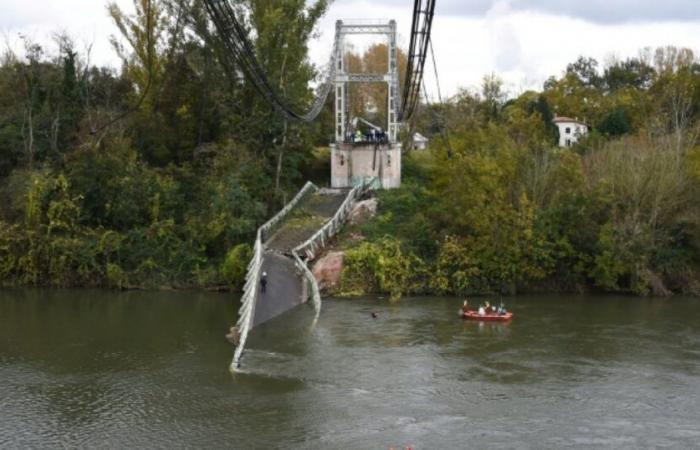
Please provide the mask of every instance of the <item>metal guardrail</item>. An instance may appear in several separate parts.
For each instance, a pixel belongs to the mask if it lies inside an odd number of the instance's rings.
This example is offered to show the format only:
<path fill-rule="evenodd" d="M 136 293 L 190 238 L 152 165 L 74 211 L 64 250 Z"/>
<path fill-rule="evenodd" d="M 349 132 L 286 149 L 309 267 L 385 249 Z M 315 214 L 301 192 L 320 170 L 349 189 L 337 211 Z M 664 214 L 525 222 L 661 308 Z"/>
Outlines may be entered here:
<path fill-rule="evenodd" d="M 286 204 L 284 208 L 264 224 L 260 228 L 262 235 L 261 237 L 263 241 L 267 238 L 266 234 L 283 219 L 285 218 L 287 214 L 299 204 L 304 197 L 310 193 L 318 191 L 319 189 L 313 182 L 307 182 L 291 201 Z"/>
<path fill-rule="evenodd" d="M 306 281 L 310 285 L 311 291 L 311 297 L 315 309 L 317 314 L 321 313 L 320 312 L 321 306 L 321 300 L 320 289 L 316 280 L 312 272 L 305 263 L 296 252 L 293 251 L 292 254 L 293 255 L 296 267 L 301 271 Z"/>
<path fill-rule="evenodd" d="M 349 214 L 356 202 L 368 189 L 374 181 L 374 179 L 362 180 L 362 182 L 351 190 L 332 219 L 329 221 L 310 238 L 306 241 L 293 249 L 293 253 L 304 254 L 308 260 L 314 259 L 316 255 L 316 251 L 324 247 L 327 240 L 336 234 L 344 224 Z"/>
<path fill-rule="evenodd" d="M 302 272 L 302 273 L 311 287 L 312 300 L 317 313 L 320 314 L 321 304 L 321 300 L 320 289 L 314 275 L 300 256 L 301 252 L 306 256 L 307 261 L 315 258 L 315 252 L 324 247 L 327 239 L 329 239 L 339 231 L 345 223 L 349 214 L 359 198 L 366 193 L 374 181 L 374 179 L 363 180 L 361 184 L 352 189 L 333 217 L 309 239 L 292 250 L 292 254 L 295 260 L 296 265 Z"/>
<path fill-rule="evenodd" d="M 239 311 L 239 318 L 237 325 L 240 336 L 239 342 L 234 353 L 234 357 L 231 366 L 231 370 L 234 371 L 239 367 L 242 354 L 244 350 L 248 335 L 252 328 L 255 309 L 258 297 L 260 278 L 265 249 L 264 240 L 269 231 L 280 222 L 300 203 L 303 198 L 311 192 L 316 192 L 319 188 L 309 181 L 288 204 L 272 218 L 260 227 L 257 232 L 254 248 L 253 257 L 248 267 L 243 293 L 241 300 L 242 305 Z"/>
<path fill-rule="evenodd" d="M 262 265 L 263 255 L 264 251 L 261 236 L 261 228 L 257 233 L 253 257 L 249 265 L 242 297 L 241 301 L 242 305 L 239 311 L 239 319 L 237 325 L 240 334 L 240 338 L 237 346 L 235 350 L 231 369 L 234 370 L 239 366 L 240 360 L 249 332 L 252 327 L 255 305 L 257 299 L 258 287 L 260 280 L 260 272 Z"/>

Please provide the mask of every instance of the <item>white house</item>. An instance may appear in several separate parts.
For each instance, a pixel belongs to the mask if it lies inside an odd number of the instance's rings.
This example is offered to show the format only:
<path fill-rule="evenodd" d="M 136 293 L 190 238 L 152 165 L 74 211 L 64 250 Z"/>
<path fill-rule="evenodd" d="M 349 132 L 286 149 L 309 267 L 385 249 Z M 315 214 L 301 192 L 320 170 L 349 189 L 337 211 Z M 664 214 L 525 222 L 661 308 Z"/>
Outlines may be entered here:
<path fill-rule="evenodd" d="M 419 133 L 415 133 L 413 137 L 413 150 L 426 150 L 428 146 L 429 141 L 426 137 Z"/>
<path fill-rule="evenodd" d="M 553 123 L 558 127 L 559 135 L 559 147 L 570 147 L 578 142 L 579 139 L 587 135 L 589 131 L 588 125 L 575 119 L 564 117 L 557 117 L 553 119 Z"/>

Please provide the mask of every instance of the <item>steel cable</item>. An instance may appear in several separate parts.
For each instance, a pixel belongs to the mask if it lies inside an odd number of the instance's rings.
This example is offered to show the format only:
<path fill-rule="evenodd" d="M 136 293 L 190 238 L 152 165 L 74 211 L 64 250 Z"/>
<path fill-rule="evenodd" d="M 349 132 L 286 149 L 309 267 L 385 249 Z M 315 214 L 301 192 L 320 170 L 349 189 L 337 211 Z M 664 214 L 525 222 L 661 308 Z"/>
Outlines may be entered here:
<path fill-rule="evenodd" d="M 325 70 L 324 81 L 317 90 L 316 96 L 309 110 L 304 113 L 297 112 L 286 98 L 280 95 L 270 82 L 258 60 L 247 32 L 238 19 L 233 8 L 228 0 L 203 0 L 227 49 L 258 92 L 272 105 L 288 118 L 309 122 L 313 121 L 321 111 L 331 90 L 337 66 L 336 61 L 340 36 L 336 34 L 331 57 Z M 414 6 L 408 64 L 404 82 L 404 91 L 401 97 L 399 115 L 400 121 L 410 120 L 415 110 L 420 94 L 435 8 L 435 0 L 414 0 Z"/>
<path fill-rule="evenodd" d="M 292 106 L 287 99 L 278 94 L 273 87 L 257 59 L 252 44 L 248 38 L 248 34 L 237 18 L 235 12 L 228 0 L 205 0 L 205 4 L 222 39 L 227 49 L 233 56 L 256 90 L 272 105 L 289 118 L 311 123 L 322 110 L 331 89 L 336 66 L 335 62 L 338 43 L 338 35 L 336 37 L 331 56 L 329 62 L 324 71 L 323 82 L 317 90 L 317 94 L 309 110 L 303 113 L 297 112 Z"/>
<path fill-rule="evenodd" d="M 435 0 L 414 0 L 414 8 L 411 37 L 409 48 L 409 58 L 404 87 L 403 103 L 400 113 L 400 120 L 403 121 L 409 120 L 415 111 L 415 108 L 419 99 L 427 53 L 431 34 L 435 8 Z"/>

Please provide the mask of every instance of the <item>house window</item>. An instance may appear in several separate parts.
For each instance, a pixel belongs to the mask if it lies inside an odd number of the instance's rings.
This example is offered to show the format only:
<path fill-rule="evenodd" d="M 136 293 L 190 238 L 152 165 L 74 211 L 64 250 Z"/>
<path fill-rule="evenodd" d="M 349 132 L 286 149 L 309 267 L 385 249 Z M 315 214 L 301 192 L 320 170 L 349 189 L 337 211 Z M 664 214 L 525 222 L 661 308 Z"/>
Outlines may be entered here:
<path fill-rule="evenodd" d="M 568 127 L 565 129 L 565 133 L 567 134 L 571 134 L 571 129 L 572 128 Z"/>

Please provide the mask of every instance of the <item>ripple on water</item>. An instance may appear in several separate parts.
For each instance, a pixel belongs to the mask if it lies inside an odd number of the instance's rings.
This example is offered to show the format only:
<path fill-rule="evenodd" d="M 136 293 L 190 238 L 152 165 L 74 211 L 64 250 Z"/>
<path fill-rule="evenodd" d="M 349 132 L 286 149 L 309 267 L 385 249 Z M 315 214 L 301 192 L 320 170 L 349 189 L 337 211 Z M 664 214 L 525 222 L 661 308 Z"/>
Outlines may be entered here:
<path fill-rule="evenodd" d="M 0 292 L 0 333 L 8 334 L 11 345 L 0 349 L 0 447 L 99 447 L 122 448 L 162 447 L 305 448 L 464 448 L 467 444 L 473 448 L 647 447 L 668 446 L 688 449 L 700 438 L 696 420 L 700 413 L 700 327 L 689 318 L 700 316 L 700 303 L 689 302 L 681 311 L 662 302 L 599 299 L 524 297 L 510 302 L 517 318 L 509 325 L 462 322 L 453 313 L 460 302 L 448 299 L 405 299 L 398 305 L 369 300 L 324 302 L 323 314 L 313 328 L 313 310 L 303 307 L 262 326 L 251 334 L 241 373 L 228 374 L 232 349 L 220 338 L 234 313 L 228 298 L 193 300 L 188 293 L 181 301 L 149 293 L 110 297 L 106 302 L 68 298 L 57 302 L 23 299 L 4 309 Z M 60 345 L 45 342 L 39 323 L 61 323 L 63 327 L 50 330 Z M 378 320 L 368 318 L 371 311 L 379 311 Z"/>

